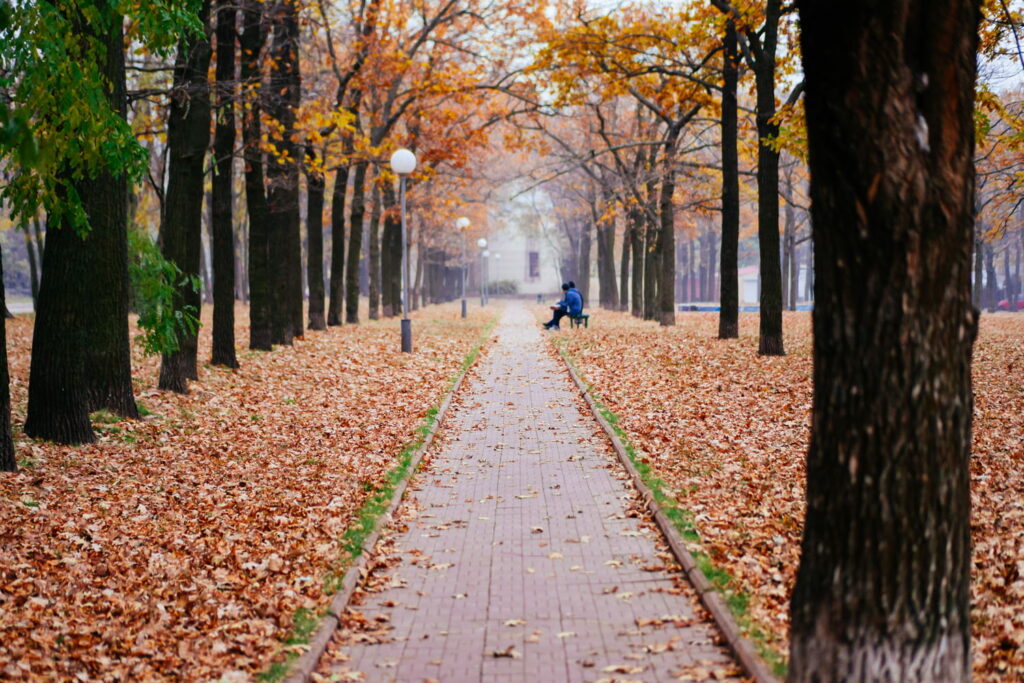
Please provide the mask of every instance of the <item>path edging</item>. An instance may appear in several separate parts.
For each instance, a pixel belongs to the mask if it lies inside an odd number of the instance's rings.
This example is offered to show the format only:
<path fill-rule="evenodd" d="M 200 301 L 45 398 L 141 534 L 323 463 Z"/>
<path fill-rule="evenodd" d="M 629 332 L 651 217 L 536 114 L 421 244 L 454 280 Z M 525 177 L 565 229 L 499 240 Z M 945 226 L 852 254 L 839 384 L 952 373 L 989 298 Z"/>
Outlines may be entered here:
<path fill-rule="evenodd" d="M 679 532 L 661 508 L 632 461 L 625 447 L 612 426 L 605 418 L 592 397 L 589 386 L 581 379 L 564 351 L 558 347 L 559 353 L 572 379 L 588 406 L 592 414 L 611 441 L 616 455 L 629 474 L 634 486 L 640 494 L 688 579 L 698 593 L 702 603 L 710 613 L 745 672 L 758 683 L 778 683 L 778 679 L 774 676 L 748 639 L 743 636 L 737 623 L 721 595 L 713 586 L 696 563 Z"/>
<path fill-rule="evenodd" d="M 283 683 L 308 683 L 340 622 L 339 616 L 344 610 L 361 579 L 365 577 L 372 553 L 384 527 L 390 520 L 401 502 L 408 485 L 414 476 L 421 460 L 431 445 L 447 413 L 451 403 L 469 372 L 479 358 L 490 332 L 490 325 L 481 342 L 471 351 L 472 361 L 465 365 L 442 401 L 422 442 L 413 454 L 405 476 L 397 484 L 386 510 L 378 516 L 372 531 L 363 542 L 359 556 L 346 570 L 341 586 L 333 597 L 314 634 L 310 640 L 308 649 L 291 663 Z"/>

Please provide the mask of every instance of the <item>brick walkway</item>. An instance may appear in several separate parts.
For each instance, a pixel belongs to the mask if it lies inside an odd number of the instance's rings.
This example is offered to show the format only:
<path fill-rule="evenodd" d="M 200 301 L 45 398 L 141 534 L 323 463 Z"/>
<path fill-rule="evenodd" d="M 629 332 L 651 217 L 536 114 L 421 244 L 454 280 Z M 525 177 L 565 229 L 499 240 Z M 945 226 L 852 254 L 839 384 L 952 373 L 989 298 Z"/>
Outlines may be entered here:
<path fill-rule="evenodd" d="M 737 674 L 732 658 L 720 645 L 715 626 L 697 605 L 695 594 L 680 578 L 654 526 L 642 518 L 636 496 L 593 418 L 582 412 L 564 368 L 545 351 L 535 320 L 521 305 L 508 307 L 493 347 L 449 414 L 444 438 L 411 487 L 398 520 L 378 548 L 378 565 L 354 596 L 350 613 L 320 663 L 321 680 L 416 681 L 620 681 L 699 680 Z"/>

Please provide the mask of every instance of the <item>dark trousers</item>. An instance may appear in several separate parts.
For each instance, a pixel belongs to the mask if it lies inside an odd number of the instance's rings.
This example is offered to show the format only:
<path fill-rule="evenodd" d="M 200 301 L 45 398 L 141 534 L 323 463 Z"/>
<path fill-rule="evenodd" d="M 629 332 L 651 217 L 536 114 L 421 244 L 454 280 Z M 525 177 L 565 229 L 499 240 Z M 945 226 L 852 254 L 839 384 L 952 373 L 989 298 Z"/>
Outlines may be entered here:
<path fill-rule="evenodd" d="M 553 316 L 552 320 L 547 323 L 547 327 L 555 327 L 559 326 L 559 321 L 567 315 L 567 309 L 564 307 L 557 307 L 553 312 Z"/>

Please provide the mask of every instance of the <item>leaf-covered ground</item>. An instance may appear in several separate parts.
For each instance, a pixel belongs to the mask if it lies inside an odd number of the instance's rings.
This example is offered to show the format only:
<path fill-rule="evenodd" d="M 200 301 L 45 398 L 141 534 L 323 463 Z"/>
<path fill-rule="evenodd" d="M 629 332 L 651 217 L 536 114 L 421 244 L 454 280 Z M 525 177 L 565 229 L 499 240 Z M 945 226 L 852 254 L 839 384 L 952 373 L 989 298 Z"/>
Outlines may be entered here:
<path fill-rule="evenodd" d="M 249 678 L 281 655 L 281 642 L 291 631 L 296 610 L 321 608 L 330 599 L 325 581 L 342 559 L 342 536 L 432 406 L 440 400 L 494 314 L 475 310 L 468 321 L 460 320 L 457 306 L 445 305 L 415 313 L 416 354 L 400 354 L 397 319 L 308 333 L 293 346 L 268 353 L 239 350 L 240 371 L 203 367 L 188 396 L 157 391 L 158 359 L 135 359 L 135 391 L 149 416 L 138 422 L 99 419 L 100 442 L 86 447 L 61 447 L 22 438 L 17 441 L 21 472 L 0 475 L 0 678 L 119 680 Z M 19 432 L 25 413 L 32 322 L 26 315 L 7 322 L 14 420 Z M 247 312 L 239 308 L 237 339 L 248 340 Z M 201 333 L 200 360 L 209 358 L 209 326 Z"/>
<path fill-rule="evenodd" d="M 701 549 L 735 578 L 734 587 L 749 596 L 748 614 L 764 629 L 773 648 L 785 655 L 788 636 L 788 600 L 795 578 L 804 512 L 804 457 L 808 441 L 812 392 L 810 318 L 806 313 L 785 314 L 787 357 L 757 357 L 757 315 L 741 315 L 741 339 L 729 342 L 717 341 L 717 314 L 681 313 L 676 327 L 667 329 L 620 314 L 601 311 L 588 330 L 564 331 L 556 335 L 608 407 L 621 418 L 620 425 L 693 517 L 702 537 Z M 995 314 L 983 317 L 973 365 L 976 399 L 972 464 L 973 612 L 973 646 L 975 673 L 979 680 L 1024 679 L 1024 485 L 1024 315 Z"/>

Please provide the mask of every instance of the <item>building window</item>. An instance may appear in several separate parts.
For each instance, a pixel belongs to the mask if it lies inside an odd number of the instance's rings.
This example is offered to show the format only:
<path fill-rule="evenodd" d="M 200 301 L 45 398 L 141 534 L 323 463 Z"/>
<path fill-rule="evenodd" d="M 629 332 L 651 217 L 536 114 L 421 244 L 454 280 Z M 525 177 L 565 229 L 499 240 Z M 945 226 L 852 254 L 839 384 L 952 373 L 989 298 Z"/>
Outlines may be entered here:
<path fill-rule="evenodd" d="M 540 277 L 539 256 L 539 252 L 535 251 L 528 252 L 529 272 L 529 279 L 536 279 Z"/>

